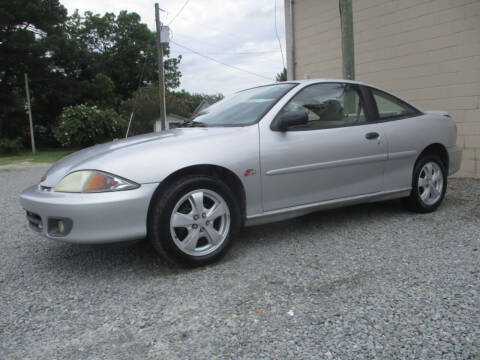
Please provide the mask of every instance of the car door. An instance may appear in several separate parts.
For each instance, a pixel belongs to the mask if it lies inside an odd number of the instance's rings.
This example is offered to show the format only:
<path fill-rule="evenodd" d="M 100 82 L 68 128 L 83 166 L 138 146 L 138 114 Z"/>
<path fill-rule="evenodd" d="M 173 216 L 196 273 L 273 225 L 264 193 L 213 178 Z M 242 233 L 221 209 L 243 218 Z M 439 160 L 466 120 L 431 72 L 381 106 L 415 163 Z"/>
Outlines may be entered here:
<path fill-rule="evenodd" d="M 413 169 L 416 159 L 419 154 L 418 144 L 432 131 L 428 122 L 423 121 L 419 117 L 423 116 L 423 113 L 411 105 L 400 99 L 390 94 L 375 88 L 366 88 L 367 93 L 366 96 L 371 96 L 373 108 L 373 115 L 382 128 L 388 141 L 388 159 L 385 168 L 385 180 L 384 191 L 392 191 L 411 187 L 412 175 Z"/>
<path fill-rule="evenodd" d="M 379 124 L 372 121 L 371 110 L 364 92 L 357 84 L 336 83 L 316 83 L 304 87 L 288 101 L 278 113 L 301 110 L 308 113 L 308 124 L 293 126 L 282 132 L 271 130 L 270 123 L 262 122 L 260 128 L 260 152 L 262 175 L 262 191 L 264 211 L 268 211 L 295 206 L 378 192 L 382 190 L 384 168 L 387 155 L 387 146 L 382 128 Z"/>

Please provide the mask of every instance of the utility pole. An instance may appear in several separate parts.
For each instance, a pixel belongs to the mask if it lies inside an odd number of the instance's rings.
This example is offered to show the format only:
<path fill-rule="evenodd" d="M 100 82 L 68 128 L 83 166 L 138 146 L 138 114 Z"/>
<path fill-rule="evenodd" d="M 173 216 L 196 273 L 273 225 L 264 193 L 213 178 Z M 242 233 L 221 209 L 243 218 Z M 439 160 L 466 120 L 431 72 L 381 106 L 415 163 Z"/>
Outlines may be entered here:
<path fill-rule="evenodd" d="M 343 75 L 344 79 L 353 80 L 355 79 L 354 45 L 353 17 L 352 0 L 339 0 L 339 4 L 341 21 L 342 56 L 343 62 Z"/>
<path fill-rule="evenodd" d="M 32 118 L 31 106 L 30 97 L 29 86 L 28 81 L 28 77 L 27 73 L 24 73 L 25 85 L 26 94 L 27 100 L 27 110 L 29 118 L 29 122 L 30 132 L 31 141 L 32 153 L 36 153 L 34 137 L 33 123 Z"/>
<path fill-rule="evenodd" d="M 162 25 L 160 21 L 159 4 L 155 2 L 155 9 L 156 31 L 156 41 L 157 51 L 158 73 L 159 86 L 160 108 L 161 130 L 166 130 L 166 114 L 165 91 L 163 57 L 163 47 L 161 41 L 161 35 Z"/>
<path fill-rule="evenodd" d="M 296 68 L 295 47 L 295 33 L 294 28 L 295 30 L 294 23 L 294 0 L 289 0 L 289 9 L 290 31 L 290 43 L 291 65 L 291 79 L 287 80 L 295 80 L 296 78 Z M 288 63 L 287 66 L 288 68 Z M 288 74 L 287 77 L 288 78 Z"/>

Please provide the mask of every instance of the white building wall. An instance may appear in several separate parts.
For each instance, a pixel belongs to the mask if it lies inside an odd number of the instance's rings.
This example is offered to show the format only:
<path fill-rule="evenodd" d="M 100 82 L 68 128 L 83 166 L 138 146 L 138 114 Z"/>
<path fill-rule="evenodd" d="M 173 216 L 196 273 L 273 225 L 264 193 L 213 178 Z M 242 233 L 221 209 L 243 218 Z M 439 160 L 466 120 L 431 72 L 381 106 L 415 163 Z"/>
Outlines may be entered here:
<path fill-rule="evenodd" d="M 353 0 L 356 79 L 374 84 L 390 90 L 425 110 L 440 109 L 449 111 L 457 123 L 458 131 L 457 143 L 464 148 L 464 158 L 458 176 L 480 177 L 480 0 Z M 294 0 L 296 67 L 297 78 L 342 77 L 341 40 L 338 0 Z M 287 62 L 291 70 L 290 51 L 289 0 L 285 0 L 287 34 Z"/>

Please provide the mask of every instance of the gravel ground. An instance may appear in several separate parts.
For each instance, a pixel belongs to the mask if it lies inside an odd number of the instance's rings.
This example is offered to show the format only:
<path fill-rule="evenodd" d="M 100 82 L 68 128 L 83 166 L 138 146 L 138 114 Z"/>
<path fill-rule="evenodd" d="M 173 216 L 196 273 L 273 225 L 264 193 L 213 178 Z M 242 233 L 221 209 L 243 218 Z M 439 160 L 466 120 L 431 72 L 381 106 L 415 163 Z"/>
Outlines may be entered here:
<path fill-rule="evenodd" d="M 79 246 L 54 242 L 40 237 L 29 230 L 17 197 L 21 190 L 41 177 L 46 167 L 35 167 L 0 169 L 0 359 L 128 359 L 132 358 L 185 359 L 245 358 L 252 359 L 314 358 L 337 359 L 363 358 L 480 359 L 480 180 L 451 180 L 445 202 L 435 214 L 419 215 L 406 212 L 399 201 L 363 205 L 317 213 L 288 221 L 245 229 L 226 257 L 218 264 L 194 270 L 168 267 L 156 257 L 151 247 L 146 243 L 106 246 Z"/>

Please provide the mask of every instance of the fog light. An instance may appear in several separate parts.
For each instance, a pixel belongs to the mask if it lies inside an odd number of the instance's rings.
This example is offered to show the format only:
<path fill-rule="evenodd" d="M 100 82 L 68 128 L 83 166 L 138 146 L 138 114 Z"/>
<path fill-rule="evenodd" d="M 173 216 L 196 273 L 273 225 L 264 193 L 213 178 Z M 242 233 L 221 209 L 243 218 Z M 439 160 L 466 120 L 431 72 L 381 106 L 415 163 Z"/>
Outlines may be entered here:
<path fill-rule="evenodd" d="M 57 224 L 58 227 L 58 231 L 63 234 L 65 231 L 65 226 L 62 220 L 59 220 Z"/>
<path fill-rule="evenodd" d="M 71 231 L 73 226 L 73 222 L 71 219 L 67 218 L 48 218 L 48 230 L 47 232 L 49 236 L 56 237 L 63 237 L 68 235 Z"/>

